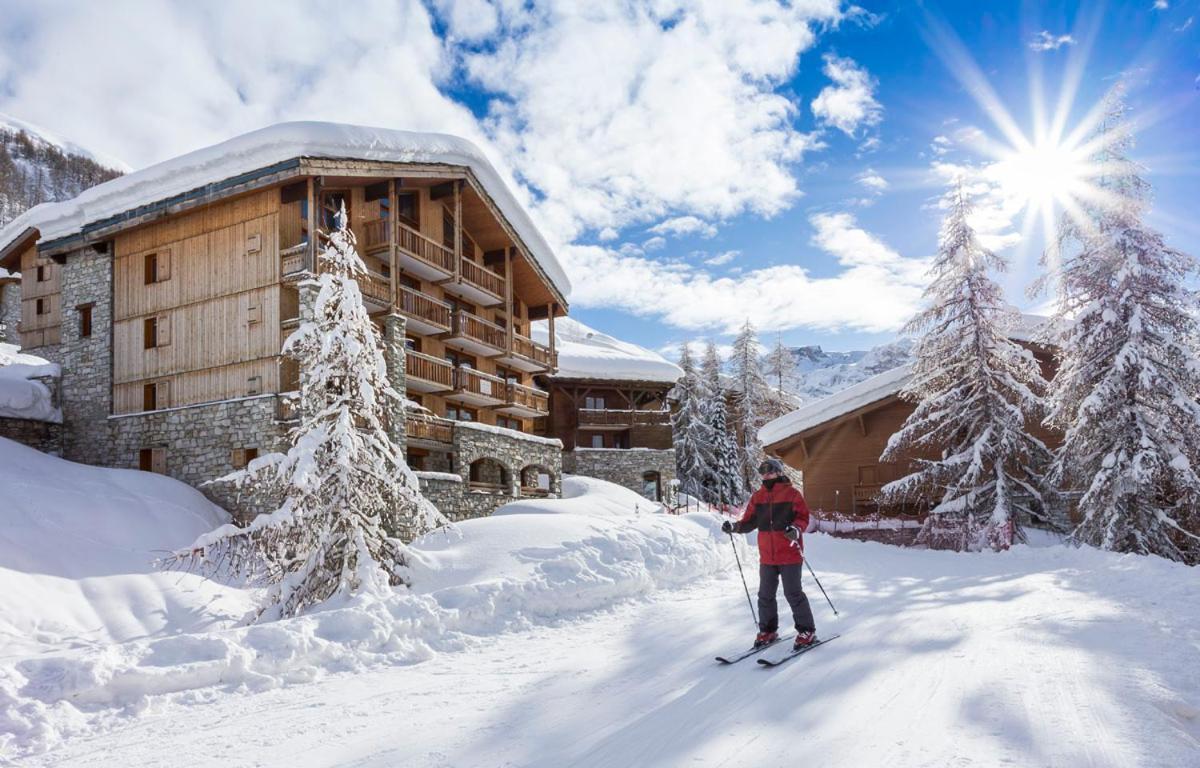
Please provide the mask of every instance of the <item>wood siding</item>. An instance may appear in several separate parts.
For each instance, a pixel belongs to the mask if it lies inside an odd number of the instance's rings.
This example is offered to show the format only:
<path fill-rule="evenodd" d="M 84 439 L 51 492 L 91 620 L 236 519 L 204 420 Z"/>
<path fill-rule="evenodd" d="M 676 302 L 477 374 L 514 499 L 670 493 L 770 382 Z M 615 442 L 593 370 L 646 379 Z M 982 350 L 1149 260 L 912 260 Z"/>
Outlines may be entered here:
<path fill-rule="evenodd" d="M 60 343 L 63 313 L 61 287 L 61 266 L 51 260 L 38 258 L 35 247 L 31 247 L 21 253 L 20 261 L 21 281 L 21 305 L 20 334 L 21 347 L 28 349 Z M 39 301 L 43 309 L 41 315 L 37 312 Z M 37 280 L 40 267 L 43 280 Z"/>

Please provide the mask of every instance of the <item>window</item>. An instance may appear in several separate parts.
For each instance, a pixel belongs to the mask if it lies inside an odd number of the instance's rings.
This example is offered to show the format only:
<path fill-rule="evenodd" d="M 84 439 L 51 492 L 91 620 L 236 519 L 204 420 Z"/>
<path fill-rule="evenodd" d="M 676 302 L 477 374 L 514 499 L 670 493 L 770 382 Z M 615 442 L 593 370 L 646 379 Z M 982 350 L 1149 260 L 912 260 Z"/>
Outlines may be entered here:
<path fill-rule="evenodd" d="M 79 313 L 79 337 L 84 338 L 92 336 L 92 304 L 85 305 L 80 305 L 77 309 Z"/>
<path fill-rule="evenodd" d="M 519 432 L 522 431 L 522 422 L 518 419 L 498 416 L 496 420 L 497 426 Z"/>
<path fill-rule="evenodd" d="M 654 501 L 661 501 L 661 484 L 659 472 L 645 472 L 642 477 L 642 495 L 648 499 Z"/>
<path fill-rule="evenodd" d="M 397 218 L 415 228 L 419 228 L 418 192 L 412 191 L 408 192 L 399 192 L 397 195 Z"/>
<path fill-rule="evenodd" d="M 472 369 L 476 368 L 476 359 L 472 356 L 466 355 L 451 349 L 447 349 L 444 356 L 447 361 L 454 365 Z"/>
<path fill-rule="evenodd" d="M 589 396 L 585 398 L 585 409 L 592 410 L 601 410 L 605 409 L 605 400 L 604 396 Z"/>
<path fill-rule="evenodd" d="M 47 301 L 41 297 L 36 300 L 36 314 L 40 316 L 49 313 L 49 305 Z"/>
<path fill-rule="evenodd" d="M 478 413 L 473 409 L 457 406 L 448 406 L 446 410 L 446 418 L 450 420 L 459 421 L 464 421 L 473 422 L 478 420 Z"/>
<path fill-rule="evenodd" d="M 158 282 L 158 257 L 157 253 L 149 253 L 144 256 L 144 284 L 152 284 Z"/>
<path fill-rule="evenodd" d="M 408 351 L 421 352 L 421 346 L 420 339 L 406 335 L 404 342 L 405 350 Z"/>
<path fill-rule="evenodd" d="M 157 385 L 152 383 L 143 385 L 143 411 L 152 411 L 157 410 L 158 406 L 157 397 Z"/>
<path fill-rule="evenodd" d="M 47 266 L 43 265 L 38 265 L 36 268 L 36 282 L 45 282 L 49 279 Z"/>
<path fill-rule="evenodd" d="M 351 214 L 349 194 L 343 191 L 330 191 L 324 193 L 322 197 L 322 226 L 329 231 L 336 229 L 335 216 L 344 205 L 349 223 Z"/>
<path fill-rule="evenodd" d="M 235 469 L 243 469 L 252 461 L 258 457 L 259 453 L 257 448 L 242 448 L 231 451 L 231 463 Z"/>
<path fill-rule="evenodd" d="M 442 219 L 443 233 L 443 245 L 449 249 L 453 249 L 455 244 L 455 223 L 453 215 L 448 208 L 443 207 L 443 215 Z"/>
<path fill-rule="evenodd" d="M 158 319 L 154 317 L 144 319 L 143 326 L 143 335 L 144 349 L 151 349 L 158 346 L 157 340 L 158 332 Z"/>
<path fill-rule="evenodd" d="M 604 440 L 603 435 L 597 434 L 591 435 L 591 448 L 604 448 Z"/>

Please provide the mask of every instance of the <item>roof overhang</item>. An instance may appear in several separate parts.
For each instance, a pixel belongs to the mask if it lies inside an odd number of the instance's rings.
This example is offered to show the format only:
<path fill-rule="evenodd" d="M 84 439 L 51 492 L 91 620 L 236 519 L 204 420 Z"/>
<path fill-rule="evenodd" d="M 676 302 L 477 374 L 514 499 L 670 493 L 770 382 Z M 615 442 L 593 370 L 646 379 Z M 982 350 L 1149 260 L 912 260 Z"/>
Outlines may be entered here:
<path fill-rule="evenodd" d="M 0 266 L 12 272 L 20 271 L 19 261 L 21 253 L 37 241 L 39 234 L 35 228 L 29 227 L 17 234 L 16 238 L 0 248 Z"/>

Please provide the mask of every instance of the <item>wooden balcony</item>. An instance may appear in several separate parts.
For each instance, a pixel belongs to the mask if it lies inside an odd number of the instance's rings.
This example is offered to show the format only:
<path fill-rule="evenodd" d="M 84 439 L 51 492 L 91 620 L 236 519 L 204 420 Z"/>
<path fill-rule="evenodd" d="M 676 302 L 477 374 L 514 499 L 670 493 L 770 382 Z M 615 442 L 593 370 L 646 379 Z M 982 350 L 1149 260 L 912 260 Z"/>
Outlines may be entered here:
<path fill-rule="evenodd" d="M 669 426 L 671 422 L 671 413 L 666 410 L 628 410 L 606 409 L 578 409 L 578 426 L 590 429 L 626 429 L 636 426 Z"/>
<path fill-rule="evenodd" d="M 406 434 L 410 444 L 425 444 L 434 443 L 442 447 L 452 443 L 453 423 L 447 420 L 435 417 L 414 415 L 408 417 L 406 421 Z"/>
<path fill-rule="evenodd" d="M 397 222 L 397 265 L 406 272 L 431 281 L 443 281 L 454 274 L 454 252 L 405 224 Z"/>
<path fill-rule="evenodd" d="M 378 272 L 369 271 L 364 274 L 357 275 L 356 278 L 364 304 L 370 312 L 387 310 L 391 304 L 391 280 Z"/>
<path fill-rule="evenodd" d="M 447 333 L 452 330 L 451 314 L 452 310 L 450 305 L 440 300 L 408 287 L 401 285 L 399 291 L 397 311 L 407 318 L 406 325 L 408 330 L 427 335 Z"/>
<path fill-rule="evenodd" d="M 533 341 L 527 337 L 514 333 L 512 352 L 506 351 L 496 359 L 508 367 L 523 371 L 536 373 L 556 370 L 556 355 L 552 353 L 549 347 Z"/>
<path fill-rule="evenodd" d="M 463 310 L 459 310 L 451 315 L 451 332 L 443 339 L 444 345 L 476 355 L 491 357 L 504 349 L 506 332 L 501 326 L 471 314 Z"/>
<path fill-rule="evenodd" d="M 448 281 L 442 285 L 444 290 L 481 306 L 492 306 L 503 303 L 505 292 L 505 280 L 503 276 L 465 257 L 460 260 L 460 281 Z"/>
<path fill-rule="evenodd" d="M 458 366 L 455 371 L 453 392 L 445 395 L 446 399 L 478 407 L 494 406 L 504 404 L 507 397 L 507 383 L 504 379 L 469 368 Z"/>
<path fill-rule="evenodd" d="M 389 219 L 376 219 L 365 222 L 362 226 L 362 249 L 366 252 L 372 252 L 385 248 L 389 245 L 388 236 Z"/>
<path fill-rule="evenodd" d="M 541 390 L 512 382 L 508 382 L 506 386 L 506 393 L 504 405 L 495 409 L 498 413 L 525 418 L 535 418 L 547 415 L 549 411 L 549 394 Z"/>
<path fill-rule="evenodd" d="M 308 243 L 302 243 L 280 252 L 280 280 L 295 279 L 306 272 L 306 255 L 308 251 Z"/>
<path fill-rule="evenodd" d="M 414 351 L 407 351 L 406 356 L 406 386 L 409 391 L 429 393 L 450 391 L 454 386 L 454 368 L 452 364 L 442 359 Z"/>

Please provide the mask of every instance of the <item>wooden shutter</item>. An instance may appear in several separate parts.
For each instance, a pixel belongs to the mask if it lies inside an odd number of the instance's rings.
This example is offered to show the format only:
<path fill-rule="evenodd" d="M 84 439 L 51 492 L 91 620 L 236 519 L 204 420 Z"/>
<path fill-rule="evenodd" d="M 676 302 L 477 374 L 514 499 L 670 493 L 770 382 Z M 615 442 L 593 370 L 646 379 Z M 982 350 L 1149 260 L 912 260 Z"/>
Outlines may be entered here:
<path fill-rule="evenodd" d="M 261 252 L 261 234 L 256 233 L 248 236 L 246 240 L 246 255 Z"/>
<path fill-rule="evenodd" d="M 157 275 L 156 282 L 162 282 L 170 279 L 171 275 L 171 251 L 167 248 L 158 253 Z"/>
<path fill-rule="evenodd" d="M 248 378 L 247 383 L 247 395 L 259 395 L 262 391 L 262 380 L 261 376 L 253 376 Z"/>
<path fill-rule="evenodd" d="M 261 306 L 257 304 L 252 304 L 247 307 L 247 324 L 253 324 L 261 322 L 262 316 Z"/>
<path fill-rule="evenodd" d="M 157 408 L 160 409 L 171 407 L 171 384 L 170 380 L 162 380 L 155 383 L 155 389 Z"/>
<path fill-rule="evenodd" d="M 169 345 L 171 341 L 171 320 L 170 315 L 161 315 L 156 318 L 157 322 L 157 333 L 155 346 L 161 347 Z"/>
<path fill-rule="evenodd" d="M 166 474 L 166 448 L 153 448 L 151 452 L 151 471 L 161 474 Z"/>
<path fill-rule="evenodd" d="M 236 469 L 240 469 L 245 467 L 247 462 L 246 457 L 246 450 L 234 448 L 231 452 L 231 464 Z"/>

